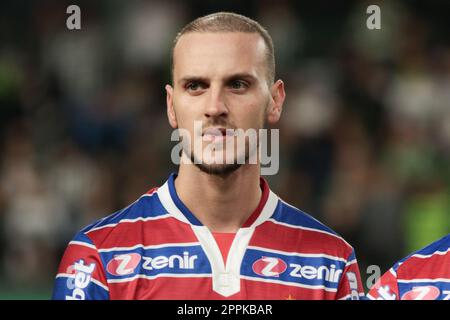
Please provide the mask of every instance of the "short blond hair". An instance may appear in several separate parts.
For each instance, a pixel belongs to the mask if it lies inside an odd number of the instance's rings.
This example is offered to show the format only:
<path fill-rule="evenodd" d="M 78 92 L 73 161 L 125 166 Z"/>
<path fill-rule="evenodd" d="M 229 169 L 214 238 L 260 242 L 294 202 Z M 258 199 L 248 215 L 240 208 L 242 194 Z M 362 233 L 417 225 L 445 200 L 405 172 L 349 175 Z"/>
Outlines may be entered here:
<path fill-rule="evenodd" d="M 275 77 L 275 62 L 274 47 L 272 39 L 270 35 L 266 29 L 254 20 L 245 16 L 239 14 L 228 12 L 219 12 L 200 17 L 196 19 L 184 26 L 174 39 L 172 50 L 172 77 L 173 79 L 174 57 L 174 50 L 179 40 L 184 34 L 196 32 L 200 33 L 213 32 L 232 32 L 255 33 L 259 34 L 264 40 L 266 48 L 267 79 L 269 84 L 273 84 Z"/>

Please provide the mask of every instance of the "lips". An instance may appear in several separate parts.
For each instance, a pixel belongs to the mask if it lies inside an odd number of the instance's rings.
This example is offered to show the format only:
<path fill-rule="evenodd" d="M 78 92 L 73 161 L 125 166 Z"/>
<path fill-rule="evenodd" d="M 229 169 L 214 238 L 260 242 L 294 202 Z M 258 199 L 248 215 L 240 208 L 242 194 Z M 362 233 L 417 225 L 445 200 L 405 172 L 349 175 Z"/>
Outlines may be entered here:
<path fill-rule="evenodd" d="M 212 127 L 204 130 L 202 134 L 203 140 L 208 141 L 214 141 L 220 139 L 225 139 L 234 136 L 234 130 L 229 128 L 221 127 Z"/>

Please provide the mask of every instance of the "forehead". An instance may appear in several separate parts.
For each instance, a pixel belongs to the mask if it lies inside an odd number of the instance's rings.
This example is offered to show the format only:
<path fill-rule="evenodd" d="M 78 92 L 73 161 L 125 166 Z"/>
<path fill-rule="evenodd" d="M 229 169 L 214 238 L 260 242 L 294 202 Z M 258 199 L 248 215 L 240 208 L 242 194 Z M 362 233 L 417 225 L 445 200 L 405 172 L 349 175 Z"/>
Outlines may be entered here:
<path fill-rule="evenodd" d="M 224 33 L 208 33 L 193 32 L 181 36 L 174 49 L 174 77 L 176 78 L 185 76 L 187 74 L 195 76 L 212 77 L 217 75 L 246 72 L 258 76 L 264 76 L 266 64 L 266 47 L 263 38 L 257 33 L 228 32 Z"/>

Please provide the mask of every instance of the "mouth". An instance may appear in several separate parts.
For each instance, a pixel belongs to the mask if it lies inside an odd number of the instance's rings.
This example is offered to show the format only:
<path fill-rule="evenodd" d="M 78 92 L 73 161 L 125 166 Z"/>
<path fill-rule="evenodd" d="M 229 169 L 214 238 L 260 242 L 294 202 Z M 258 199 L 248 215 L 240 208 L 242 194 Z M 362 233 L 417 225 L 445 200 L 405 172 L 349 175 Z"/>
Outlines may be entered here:
<path fill-rule="evenodd" d="M 202 133 L 203 142 L 204 141 L 213 141 L 224 140 L 228 138 L 234 137 L 234 130 L 230 128 L 220 127 L 212 127 L 205 129 Z"/>

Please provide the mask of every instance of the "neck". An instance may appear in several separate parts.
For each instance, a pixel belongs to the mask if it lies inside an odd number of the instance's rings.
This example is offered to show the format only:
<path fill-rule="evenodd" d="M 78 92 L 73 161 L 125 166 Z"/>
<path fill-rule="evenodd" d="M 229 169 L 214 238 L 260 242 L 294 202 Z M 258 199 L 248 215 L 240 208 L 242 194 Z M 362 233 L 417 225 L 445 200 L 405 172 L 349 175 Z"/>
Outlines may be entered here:
<path fill-rule="evenodd" d="M 257 207 L 261 198 L 262 192 L 260 186 L 260 170 L 259 165 L 251 165 L 247 164 L 243 165 L 237 170 L 225 177 L 204 173 L 194 165 L 190 164 L 181 164 L 179 170 L 178 176 L 175 180 L 175 187 L 178 195 L 181 200 L 197 218 L 201 223 L 207 227 L 213 232 L 237 232 Z"/>

